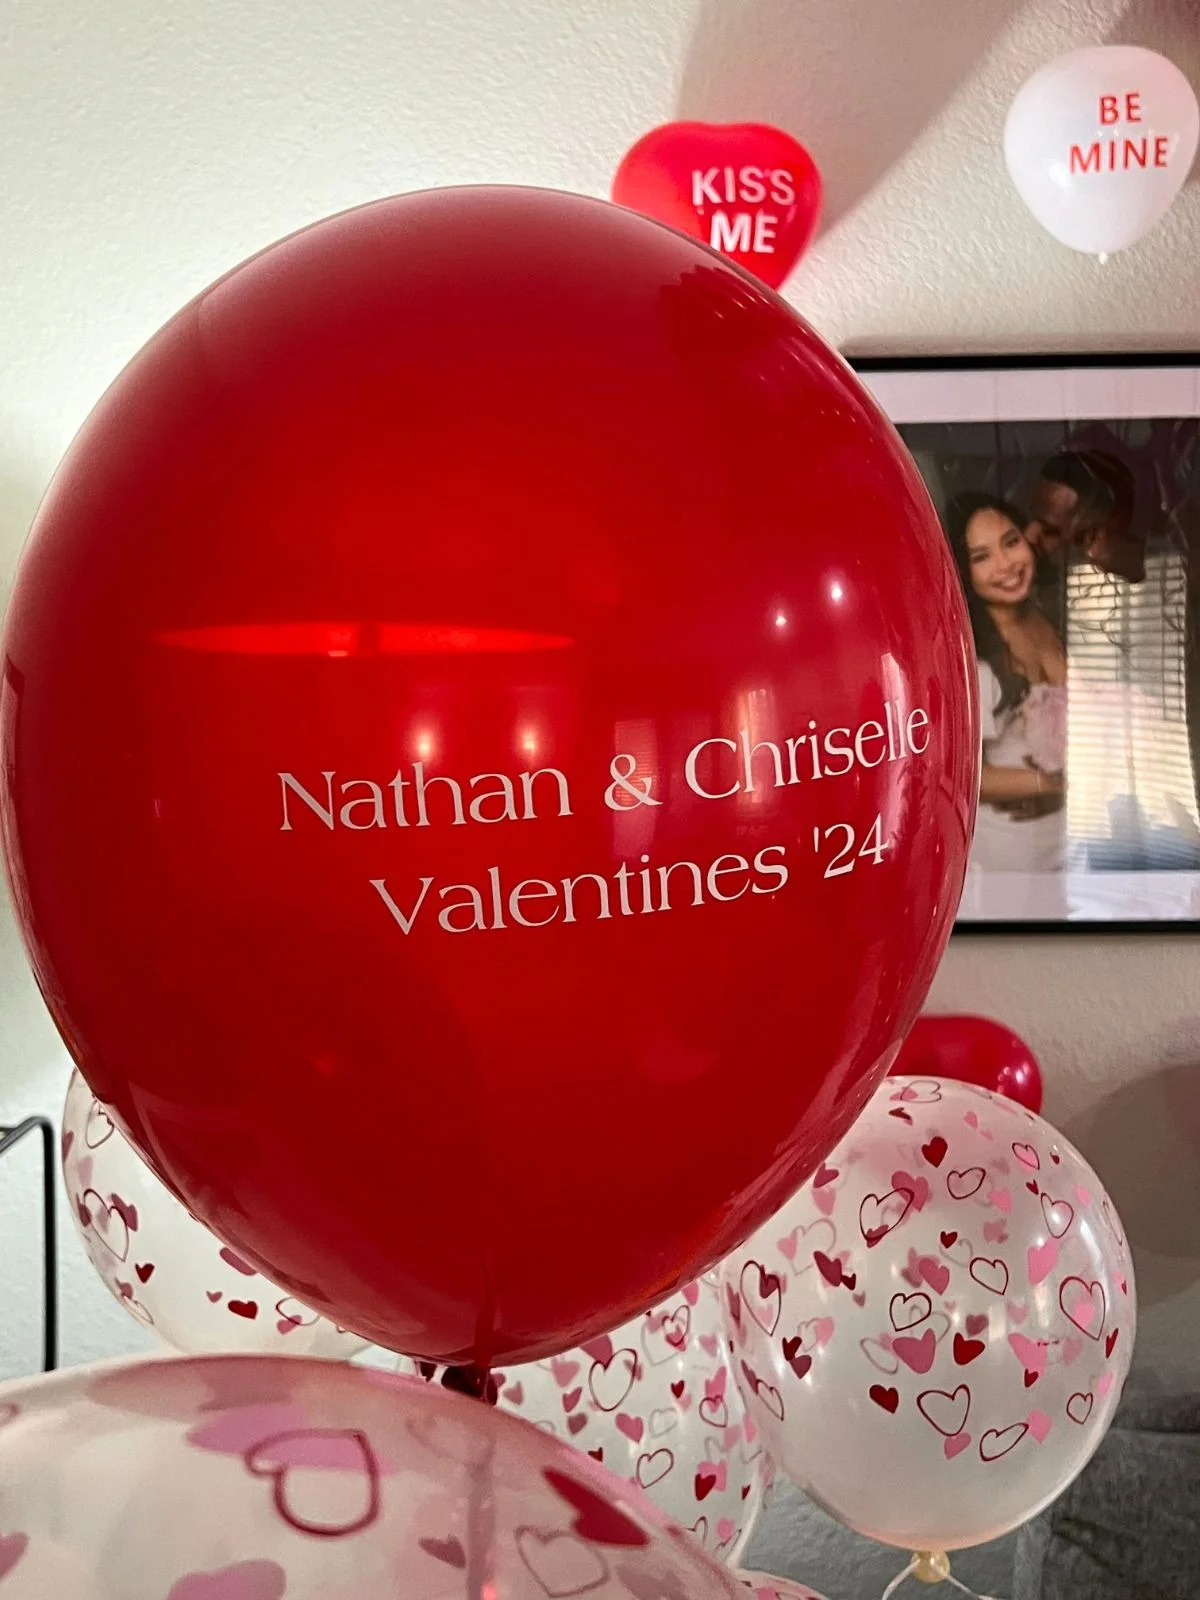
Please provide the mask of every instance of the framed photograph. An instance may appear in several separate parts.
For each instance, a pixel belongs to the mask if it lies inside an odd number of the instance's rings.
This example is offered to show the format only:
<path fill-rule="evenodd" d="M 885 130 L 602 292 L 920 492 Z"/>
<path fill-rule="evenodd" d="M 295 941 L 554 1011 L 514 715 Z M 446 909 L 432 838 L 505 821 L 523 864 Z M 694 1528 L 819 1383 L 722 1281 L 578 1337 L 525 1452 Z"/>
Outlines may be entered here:
<path fill-rule="evenodd" d="M 983 765 L 978 823 L 957 928 L 962 931 L 1197 929 L 1200 917 L 1200 354 L 883 360 L 859 360 L 853 365 L 900 431 L 931 493 L 958 568 L 970 614 L 980 690 Z"/>

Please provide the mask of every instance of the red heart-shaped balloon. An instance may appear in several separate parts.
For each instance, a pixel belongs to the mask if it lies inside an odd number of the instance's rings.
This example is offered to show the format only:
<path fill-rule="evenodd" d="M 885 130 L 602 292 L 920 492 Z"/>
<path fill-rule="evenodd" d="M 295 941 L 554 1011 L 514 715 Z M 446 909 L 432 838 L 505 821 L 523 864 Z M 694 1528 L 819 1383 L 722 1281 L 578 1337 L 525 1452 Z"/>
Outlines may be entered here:
<path fill-rule="evenodd" d="M 612 186 L 612 200 L 704 241 L 774 288 L 781 286 L 812 240 L 819 218 L 822 194 L 821 174 L 809 152 L 786 132 L 767 125 L 675 122 L 652 129 L 629 150 L 617 170 Z"/>

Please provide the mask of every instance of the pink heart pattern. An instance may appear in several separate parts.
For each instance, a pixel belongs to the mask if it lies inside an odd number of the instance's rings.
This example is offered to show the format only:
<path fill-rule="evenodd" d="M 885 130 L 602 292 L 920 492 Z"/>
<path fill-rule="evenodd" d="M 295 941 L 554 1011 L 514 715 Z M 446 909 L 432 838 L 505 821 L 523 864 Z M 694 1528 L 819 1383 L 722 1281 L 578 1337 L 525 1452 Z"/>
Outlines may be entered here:
<path fill-rule="evenodd" d="M 242 1562 L 210 1573 L 192 1573 L 178 1580 L 169 1592 L 166 1600 L 282 1600 L 286 1587 L 286 1574 L 274 1561 L 255 1561 Z"/>
<path fill-rule="evenodd" d="M 1071 1277 L 1064 1280 L 1059 1291 L 1059 1303 L 1064 1314 L 1073 1325 L 1089 1338 L 1098 1341 L 1102 1335 L 1106 1314 L 1106 1299 L 1103 1287 L 1098 1281 L 1086 1281 L 1077 1277 Z"/>
<path fill-rule="evenodd" d="M 276 1511 L 287 1524 L 299 1532 L 327 1537 L 344 1537 L 370 1528 L 379 1516 L 381 1468 L 367 1437 L 356 1430 L 306 1429 L 280 1434 L 261 1440 L 245 1452 L 245 1464 L 251 1475 L 271 1480 Z"/>

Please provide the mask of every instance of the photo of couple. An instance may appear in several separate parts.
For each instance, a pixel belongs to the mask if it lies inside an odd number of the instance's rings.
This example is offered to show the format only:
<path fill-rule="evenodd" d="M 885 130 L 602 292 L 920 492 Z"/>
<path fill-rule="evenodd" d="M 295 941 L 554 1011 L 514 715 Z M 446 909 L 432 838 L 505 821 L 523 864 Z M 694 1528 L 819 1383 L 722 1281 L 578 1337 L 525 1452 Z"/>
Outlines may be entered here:
<path fill-rule="evenodd" d="M 956 563 L 969 613 L 978 671 L 982 739 L 980 804 L 959 923 L 1178 922 L 1200 920 L 1200 828 L 1195 754 L 1200 744 L 1200 418 L 1143 416 L 1122 420 L 910 420 L 892 414 L 929 488 Z"/>

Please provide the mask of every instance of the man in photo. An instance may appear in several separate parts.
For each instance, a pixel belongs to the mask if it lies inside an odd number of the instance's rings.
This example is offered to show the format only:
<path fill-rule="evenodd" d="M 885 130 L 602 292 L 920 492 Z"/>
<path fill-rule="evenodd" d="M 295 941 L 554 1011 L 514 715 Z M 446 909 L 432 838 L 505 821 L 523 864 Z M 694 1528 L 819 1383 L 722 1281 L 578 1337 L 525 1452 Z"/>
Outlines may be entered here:
<path fill-rule="evenodd" d="M 1071 560 L 1084 560 L 1101 571 L 1135 584 L 1145 578 L 1145 525 L 1136 520 L 1137 484 L 1134 469 L 1115 452 L 1122 449 L 1114 438 L 1109 449 L 1062 449 L 1043 464 L 1031 495 L 1031 518 L 1025 534 L 1040 558 L 1059 569 Z"/>

